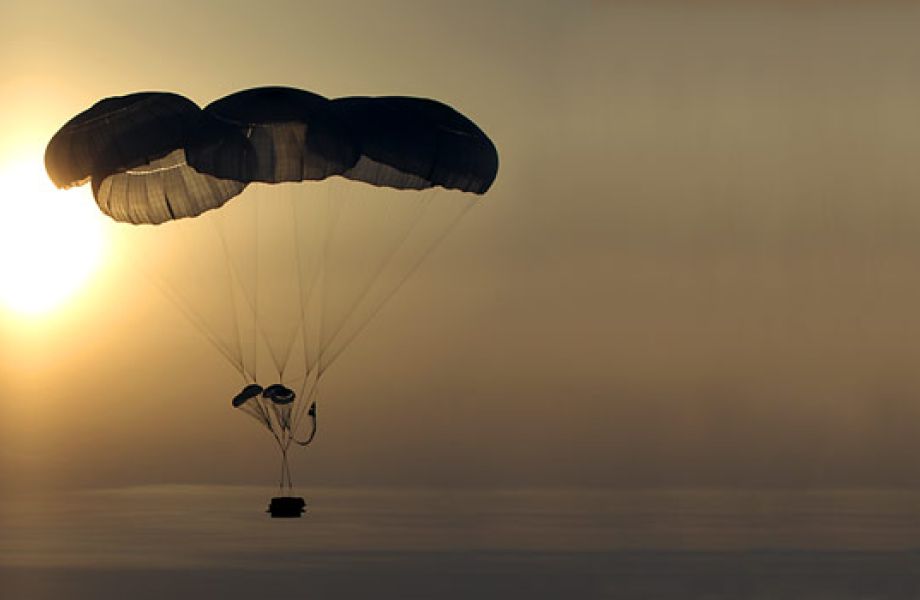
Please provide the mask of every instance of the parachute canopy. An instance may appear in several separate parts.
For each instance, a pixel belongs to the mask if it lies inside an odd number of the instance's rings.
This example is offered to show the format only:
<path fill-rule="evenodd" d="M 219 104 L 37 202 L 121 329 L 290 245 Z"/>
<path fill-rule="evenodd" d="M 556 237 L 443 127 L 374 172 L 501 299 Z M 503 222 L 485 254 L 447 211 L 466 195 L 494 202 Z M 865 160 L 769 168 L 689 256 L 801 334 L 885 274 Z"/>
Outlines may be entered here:
<path fill-rule="evenodd" d="M 486 193 L 494 180 L 498 169 L 498 153 L 490 140 L 473 122 L 447 105 L 430 99 L 403 97 L 351 97 L 332 100 L 305 90 L 285 87 L 260 87 L 237 92 L 213 102 L 203 110 L 186 97 L 166 92 L 141 92 L 102 100 L 69 121 L 50 139 L 44 159 L 50 179 L 59 187 L 77 186 L 92 178 L 92 190 L 101 211 L 120 222 L 156 224 L 197 215 L 218 208 L 253 182 L 276 183 L 324 179 L 336 175 L 377 186 L 399 189 L 424 189 L 438 186 L 478 194 Z"/>
<path fill-rule="evenodd" d="M 46 169 L 53 183 L 61 189 L 84 183 L 92 176 L 103 177 L 109 174 L 141 165 L 152 159 L 160 158 L 187 143 L 189 134 L 199 129 L 202 111 L 194 102 L 177 94 L 162 92 L 142 92 L 103 99 L 71 119 L 52 137 L 46 149 L 45 158 Z"/>
<path fill-rule="evenodd" d="M 232 405 L 234 408 L 238 408 L 253 398 L 262 394 L 263 390 L 262 386 L 258 384 L 249 384 L 242 389 L 232 400 Z"/>
<path fill-rule="evenodd" d="M 332 175 L 340 174 L 355 164 L 359 154 L 353 135 L 337 117 L 326 98 L 307 91 L 283 87 L 263 87 L 246 90 L 229 95 L 210 104 L 204 110 L 213 120 L 214 133 L 211 137 L 216 143 L 202 145 L 189 152 L 189 161 L 197 170 L 219 177 L 244 182 L 274 183 L 324 179 Z M 221 143 L 224 135 L 245 135 L 251 145 L 245 147 Z"/>
<path fill-rule="evenodd" d="M 281 384 L 273 384 L 265 388 L 262 394 L 263 397 L 270 400 L 276 404 L 281 405 L 289 404 L 295 400 L 296 396 L 295 392 L 289 388 Z"/>
<path fill-rule="evenodd" d="M 219 206 L 245 189 L 245 182 L 222 180 L 188 167 L 185 154 L 187 148 L 217 143 L 211 138 L 219 134 L 221 146 L 247 146 L 249 141 L 231 130 L 221 131 L 209 124 L 210 118 L 192 101 L 176 94 L 161 92 L 142 92 L 103 100 L 72 119 L 53 136 L 46 149 L 45 164 L 50 177 L 57 186 L 66 188 L 92 180 L 93 193 L 101 211 L 117 221 L 136 223 L 160 223 L 178 218 L 192 217 Z"/>
<path fill-rule="evenodd" d="M 423 189 L 437 186 L 478 194 L 484 194 L 495 180 L 498 167 L 498 153 L 487 136 L 469 119 L 445 104 L 429 99 L 405 97 L 350 97 L 332 100 L 333 108 L 354 133 L 361 149 L 361 157 L 357 164 L 343 173 L 344 177 L 376 185 L 404 189 Z"/>

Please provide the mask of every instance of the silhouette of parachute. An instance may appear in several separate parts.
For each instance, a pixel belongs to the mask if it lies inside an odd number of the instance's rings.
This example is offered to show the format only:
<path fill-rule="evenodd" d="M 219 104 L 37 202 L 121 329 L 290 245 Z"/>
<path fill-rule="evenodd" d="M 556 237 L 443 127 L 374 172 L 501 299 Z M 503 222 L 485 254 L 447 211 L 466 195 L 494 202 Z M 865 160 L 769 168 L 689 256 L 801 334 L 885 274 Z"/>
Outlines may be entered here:
<path fill-rule="evenodd" d="M 64 188 L 85 183 L 94 175 L 103 177 L 114 172 L 124 171 L 162 157 L 186 145 L 195 131 L 199 129 L 203 113 L 195 103 L 180 95 L 162 92 L 143 92 L 103 99 L 70 120 L 51 138 L 46 150 L 45 161 L 48 174 L 55 185 Z"/>
<path fill-rule="evenodd" d="M 331 102 L 334 110 L 351 128 L 361 149 L 360 160 L 341 174 L 346 178 L 399 189 L 424 189 L 436 186 L 481 194 L 487 191 L 496 177 L 498 166 L 497 152 L 488 137 L 471 121 L 451 108 L 434 100 L 405 97 L 353 97 L 336 99 Z"/>
<path fill-rule="evenodd" d="M 146 273 L 241 376 L 243 387 L 231 404 L 255 419 L 272 435 L 281 453 L 281 487 L 292 485 L 286 454 L 292 444 L 309 445 L 315 434 L 319 385 L 325 372 L 495 180 L 499 159 L 493 143 L 472 121 L 449 106 L 430 99 L 402 97 L 351 97 L 331 100 L 304 90 L 285 87 L 263 87 L 239 91 L 201 108 L 189 99 L 168 92 L 145 92 L 104 99 L 67 122 L 50 140 L 44 158 L 49 177 L 60 188 L 89 182 L 100 210 L 118 222 L 156 227 L 135 227 L 124 237 L 146 247 L 140 256 L 167 261 Z"/>
<path fill-rule="evenodd" d="M 332 110 L 330 100 L 303 90 L 281 87 L 266 87 L 246 90 L 229 95 L 208 105 L 203 111 L 213 118 L 217 143 L 201 145 L 189 151 L 189 162 L 198 170 L 218 177 L 244 182 L 274 183 L 319 180 L 342 173 L 355 164 L 359 157 L 357 141 L 348 127 Z M 223 142 L 228 134 L 244 135 L 249 142 L 249 146 L 228 145 Z"/>
<path fill-rule="evenodd" d="M 195 216 L 222 204 L 242 191 L 245 186 L 242 182 L 217 178 L 190 168 L 186 163 L 185 149 L 205 142 L 204 135 L 216 135 L 216 128 L 207 126 L 210 118 L 193 102 L 179 95 L 160 92 L 143 92 L 103 100 L 72 119 L 53 136 L 46 149 L 45 164 L 50 177 L 57 186 L 65 188 L 92 180 L 93 192 L 101 211 L 118 221 L 136 223 L 160 223 L 177 218 Z M 245 144 L 245 138 L 224 135 L 221 140 L 222 145 Z"/>
<path fill-rule="evenodd" d="M 93 191 L 101 210 L 119 222 L 158 224 L 168 220 L 195 216 L 221 205 L 251 182 L 274 183 L 319 180 L 335 175 L 375 185 L 403 189 L 424 189 L 436 186 L 481 194 L 487 191 L 497 174 L 498 158 L 494 145 L 474 123 L 448 106 L 433 100 L 407 97 L 355 97 L 330 100 L 307 91 L 282 87 L 244 89 L 214 102 L 203 111 L 187 97 L 165 92 L 143 92 L 103 99 L 65 124 L 50 140 L 45 155 L 46 168 L 56 187 L 65 188 L 93 181 Z"/>

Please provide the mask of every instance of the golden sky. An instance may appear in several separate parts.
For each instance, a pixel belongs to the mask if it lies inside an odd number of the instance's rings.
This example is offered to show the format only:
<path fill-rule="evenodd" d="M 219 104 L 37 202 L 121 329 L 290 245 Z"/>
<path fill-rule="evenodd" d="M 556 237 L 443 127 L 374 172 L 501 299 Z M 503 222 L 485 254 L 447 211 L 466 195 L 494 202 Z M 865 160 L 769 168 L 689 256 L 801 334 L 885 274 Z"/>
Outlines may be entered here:
<path fill-rule="evenodd" d="M 330 371 L 318 444 L 294 459 L 295 480 L 325 483 L 667 486 L 887 486 L 916 485 L 920 380 L 914 359 L 920 351 L 920 202 L 919 40 L 920 8 L 901 2 L 469 2 L 465 3 L 167 2 L 153 10 L 149 3 L 88 1 L 79 3 L 7 2 L 0 11 L 0 162 L 40 161 L 44 145 L 60 124 L 102 97 L 142 90 L 173 90 L 203 104 L 240 88 L 274 84 L 302 87 L 328 96 L 401 94 L 439 98 L 468 115 L 494 139 L 502 165 L 492 191 Z M 37 319 L 0 312 L 0 474 L 6 481 L 101 485 L 160 482 L 262 482 L 275 478 L 275 458 L 268 438 L 228 406 L 238 380 L 182 316 L 120 258 L 121 250 L 111 239 L 99 270 L 66 306 Z M 57 238 L 37 230 L 30 243 L 56 249 Z M 92 203 L 85 190 L 67 198 Z"/>

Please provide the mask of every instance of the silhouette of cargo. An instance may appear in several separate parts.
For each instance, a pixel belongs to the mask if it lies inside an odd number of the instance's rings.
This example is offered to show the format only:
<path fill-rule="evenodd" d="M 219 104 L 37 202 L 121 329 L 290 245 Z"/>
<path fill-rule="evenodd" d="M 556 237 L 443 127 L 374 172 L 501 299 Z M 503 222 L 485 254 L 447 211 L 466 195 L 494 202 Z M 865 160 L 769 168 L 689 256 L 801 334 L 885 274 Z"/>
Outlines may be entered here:
<path fill-rule="evenodd" d="M 305 511 L 306 503 L 304 499 L 300 497 L 273 497 L 267 511 L 273 518 L 300 518 Z"/>

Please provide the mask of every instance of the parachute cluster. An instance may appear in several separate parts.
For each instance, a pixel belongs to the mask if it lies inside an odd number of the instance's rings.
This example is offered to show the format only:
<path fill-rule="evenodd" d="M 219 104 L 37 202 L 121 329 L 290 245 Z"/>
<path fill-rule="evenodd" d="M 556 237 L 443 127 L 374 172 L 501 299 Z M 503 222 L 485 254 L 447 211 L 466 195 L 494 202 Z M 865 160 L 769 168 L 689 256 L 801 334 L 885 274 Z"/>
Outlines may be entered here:
<path fill-rule="evenodd" d="M 219 260 L 209 263 L 205 253 L 189 249 L 187 264 L 201 263 L 201 271 L 171 272 L 159 284 L 244 379 L 244 387 L 231 403 L 258 421 L 273 435 L 282 456 L 281 485 L 292 486 L 286 453 L 291 444 L 309 445 L 316 432 L 316 398 L 323 373 L 457 221 L 452 217 L 439 233 L 414 240 L 426 216 L 447 204 L 411 194 L 440 187 L 478 197 L 489 189 L 497 175 L 498 157 L 494 144 L 470 119 L 437 100 L 408 97 L 350 97 L 330 99 L 307 91 L 288 87 L 260 87 L 231 94 L 203 107 L 175 93 L 145 92 L 103 99 L 65 124 L 51 139 L 45 152 L 45 169 L 60 189 L 90 182 L 99 209 L 117 222 L 152 226 L 164 253 L 176 249 L 165 242 L 168 228 L 181 229 L 181 223 L 209 220 L 215 227 Z M 315 187 L 301 186 L 283 202 L 245 189 L 331 179 L 352 180 L 383 189 L 411 191 L 394 200 L 354 200 L 355 192 L 318 193 Z M 195 302 L 194 291 L 218 276 L 225 277 L 225 318 L 212 306 Z M 248 206 L 233 207 L 229 200 L 241 195 L 254 198 Z M 199 242 L 207 235 L 198 227 L 188 236 Z M 311 425 L 301 431 L 305 414 Z"/>
<path fill-rule="evenodd" d="M 474 123 L 449 106 L 430 99 L 406 97 L 345 97 L 331 100 L 304 90 L 282 87 L 261 87 L 237 92 L 201 108 L 184 96 L 162 92 L 145 92 L 104 99 L 67 122 L 50 140 L 45 155 L 46 170 L 56 186 L 66 188 L 89 181 L 100 210 L 117 221 L 138 224 L 157 224 L 176 219 L 194 217 L 223 205 L 252 182 L 275 183 L 326 179 L 334 175 L 379 186 L 418 190 L 437 186 L 478 194 L 486 193 L 497 173 L 498 157 L 493 143 Z"/>

